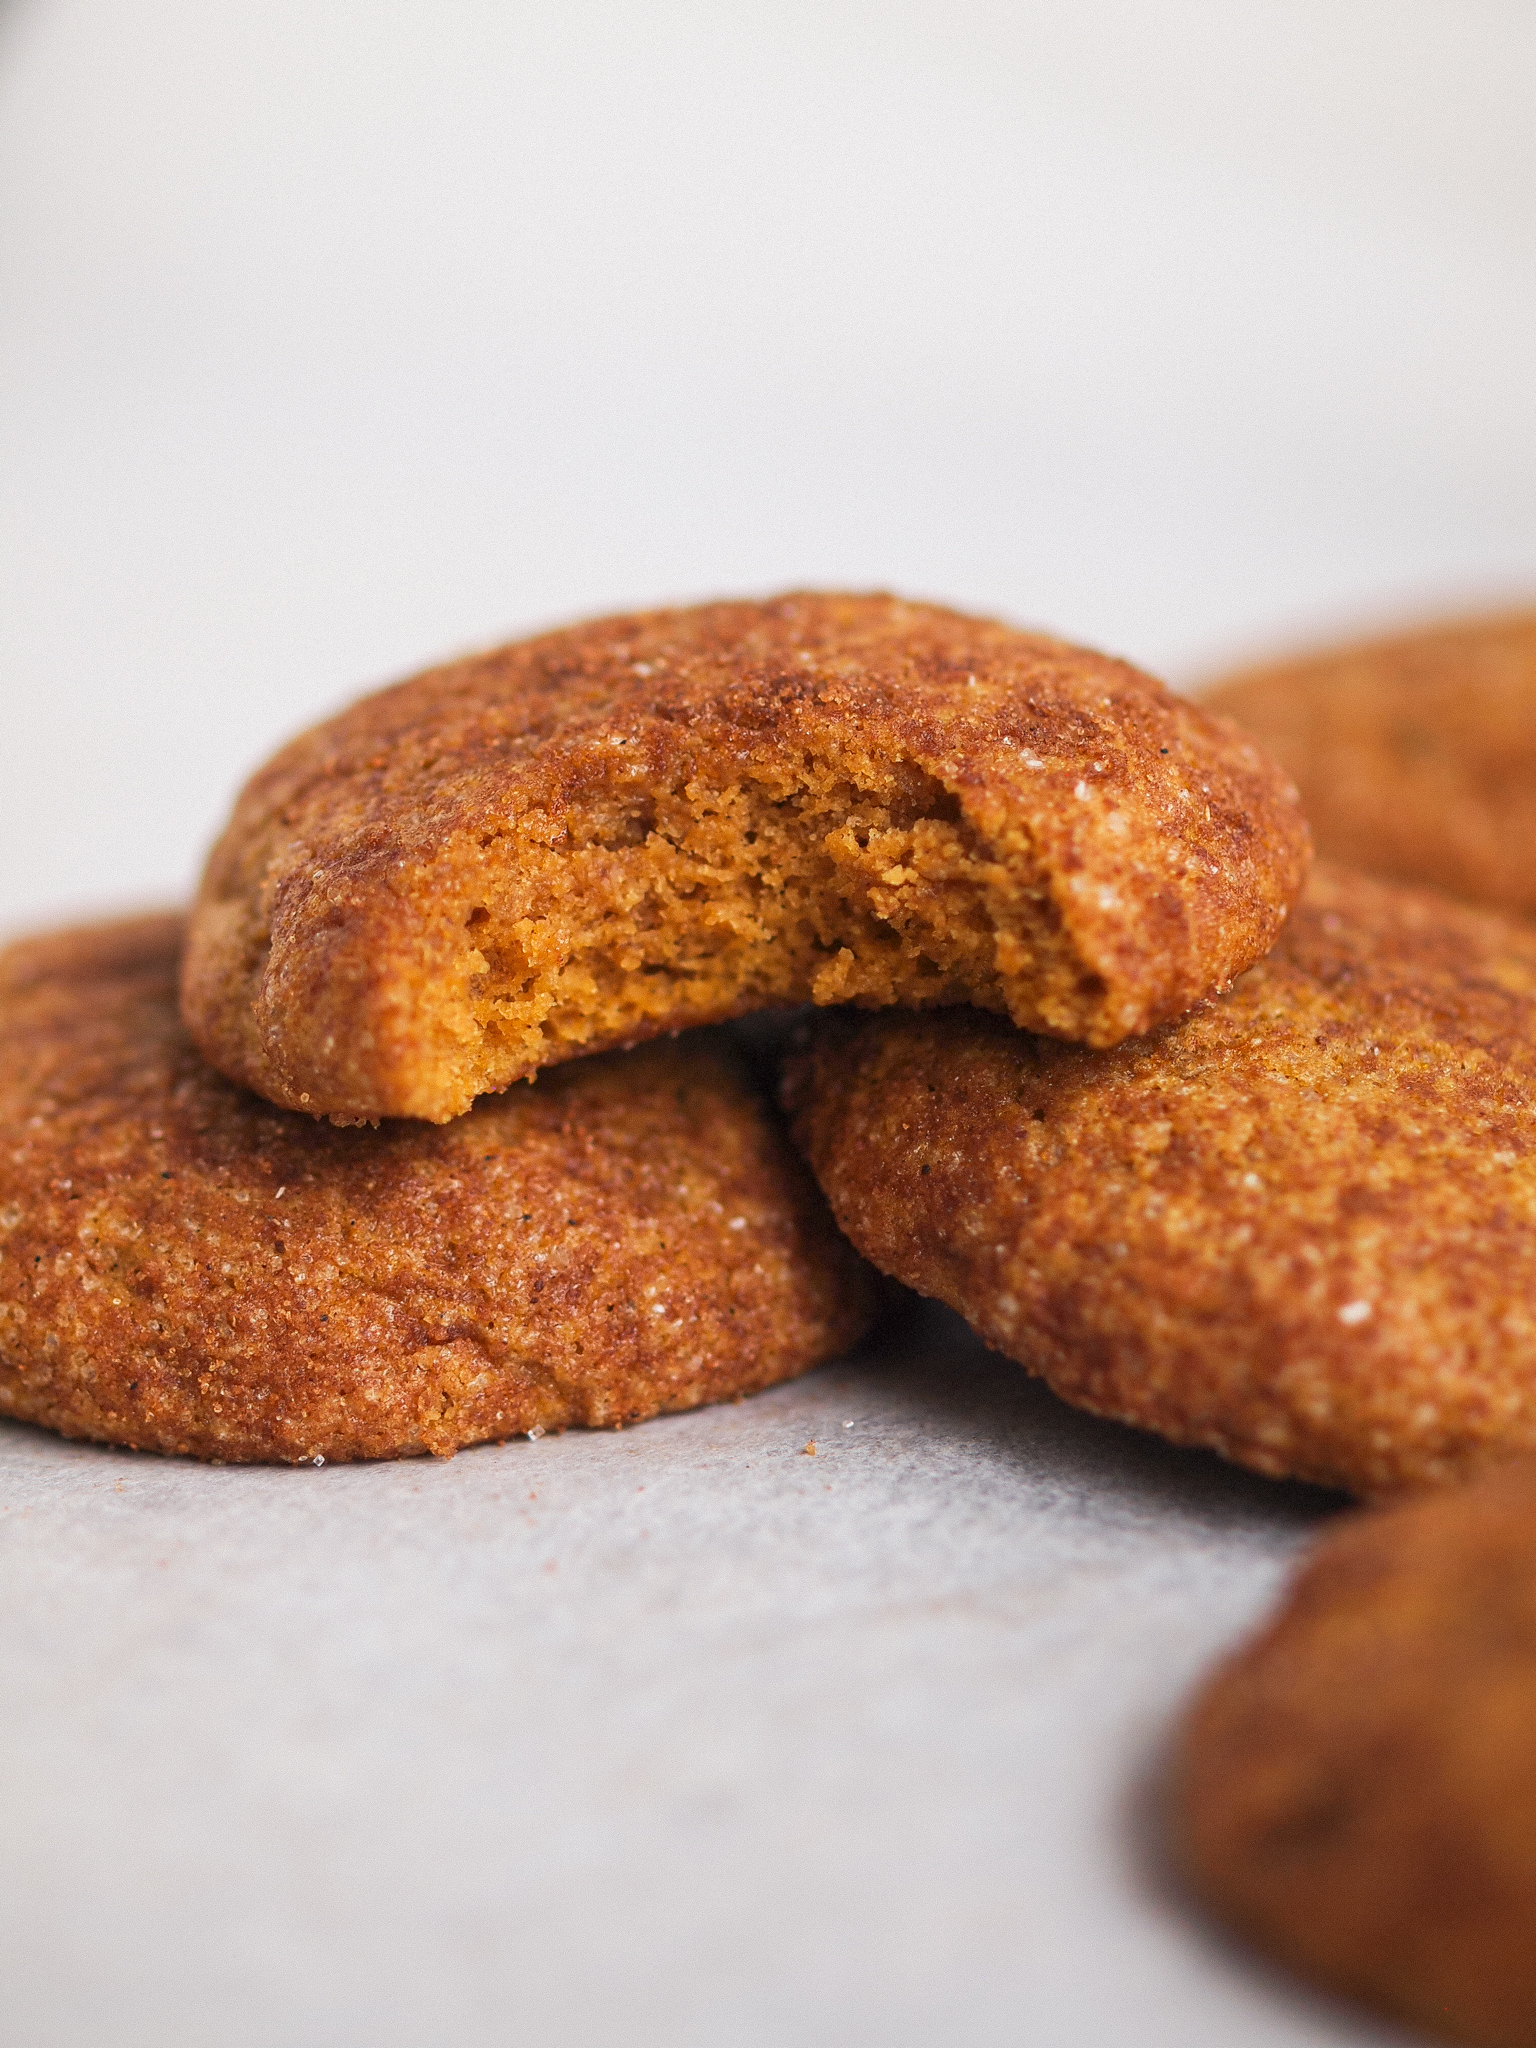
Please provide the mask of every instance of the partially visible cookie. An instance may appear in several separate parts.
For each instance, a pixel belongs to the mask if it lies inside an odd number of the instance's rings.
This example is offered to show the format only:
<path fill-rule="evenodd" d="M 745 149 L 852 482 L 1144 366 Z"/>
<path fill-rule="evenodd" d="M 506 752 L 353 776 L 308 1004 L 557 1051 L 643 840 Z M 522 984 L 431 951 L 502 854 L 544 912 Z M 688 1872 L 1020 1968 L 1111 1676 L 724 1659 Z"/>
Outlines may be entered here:
<path fill-rule="evenodd" d="M 1201 703 L 1233 718 L 1274 754 L 1299 785 L 1320 854 L 1385 877 L 1434 886 L 1462 899 L 1536 917 L 1536 615 L 1536 610 L 1456 621 L 1334 649 L 1236 674 L 1202 694 Z"/>
<path fill-rule="evenodd" d="M 564 1068 L 441 1129 L 414 1123 L 349 1133 L 273 1107 L 218 1076 L 195 1053 L 176 1012 L 180 920 L 159 917 L 18 943 L 0 955 L 0 1412 L 76 1436 L 221 1460 L 353 1459 L 439 1452 L 540 1427 L 617 1424 L 762 1388 L 843 1351 L 871 1319 L 873 1278 L 841 1239 L 793 1149 L 722 1034 L 701 1034 Z"/>
<path fill-rule="evenodd" d="M 183 1014 L 212 1063 L 277 1102 L 343 1123 L 405 1115 L 443 1122 L 484 1093 L 581 1054 L 785 1003 L 978 1004 L 1063 1038 L 1107 1045 L 1183 1010 L 1266 951 L 1302 881 L 1308 844 L 1293 790 L 1251 742 L 1124 663 L 984 620 L 888 597 L 802 595 L 605 619 L 461 661 L 368 698 L 289 745 L 249 783 L 209 864 L 191 926 Z"/>
<path fill-rule="evenodd" d="M 1369 1495 L 1452 1480 L 1491 1449 L 1536 1444 L 1536 930 L 1340 870 L 1320 871 L 1271 955 L 1222 996 L 1153 1034 L 1102 1053 L 1056 1044 L 972 1011 L 823 1019 L 787 1074 L 796 1132 L 845 1231 L 876 1266 L 962 1312 L 985 1338 L 1078 1405 L 1277 1475 L 1293 1475 Z"/>
<path fill-rule="evenodd" d="M 1536 1465 L 1524 1461 L 1462 1490 L 1339 1522 L 1300 1571 L 1276 1620 L 1207 1683 L 1181 1730 L 1171 1790 L 1171 1820 L 1180 1860 L 1205 1899 L 1243 1934 L 1305 1976 L 1473 2048 L 1528 2048 L 1536 2039 Z"/>

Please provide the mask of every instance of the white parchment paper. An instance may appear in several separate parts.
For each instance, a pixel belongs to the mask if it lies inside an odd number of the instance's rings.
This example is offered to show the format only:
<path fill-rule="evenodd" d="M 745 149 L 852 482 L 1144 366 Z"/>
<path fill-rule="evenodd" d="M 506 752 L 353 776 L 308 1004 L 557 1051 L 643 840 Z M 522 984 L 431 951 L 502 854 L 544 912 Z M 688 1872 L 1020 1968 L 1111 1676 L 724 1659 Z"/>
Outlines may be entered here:
<path fill-rule="evenodd" d="M 0 1960 L 5 2038 L 20 2043 L 701 2043 L 1013 2043 L 1282 2048 L 1389 2038 L 1297 1990 L 1202 1926 L 1161 1866 L 1156 1769 L 1172 1712 L 1206 1663 L 1256 1618 L 1332 1496 L 1270 1484 L 1069 1410 L 938 1310 L 922 1310 L 869 1354 L 748 1402 L 634 1427 L 472 1450 L 448 1462 L 290 1470 L 217 1469 L 63 1443 L 18 1425 L 0 1425 Z"/>

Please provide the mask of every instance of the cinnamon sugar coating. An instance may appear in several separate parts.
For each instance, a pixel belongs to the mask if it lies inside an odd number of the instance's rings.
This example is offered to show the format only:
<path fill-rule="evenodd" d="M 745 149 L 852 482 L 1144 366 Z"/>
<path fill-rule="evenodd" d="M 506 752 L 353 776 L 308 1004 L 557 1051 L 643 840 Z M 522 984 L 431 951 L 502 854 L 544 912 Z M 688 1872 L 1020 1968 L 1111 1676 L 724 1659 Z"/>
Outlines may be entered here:
<path fill-rule="evenodd" d="M 860 1336 L 873 1311 L 872 1277 L 836 1233 L 812 1182 L 731 1047 L 713 1032 L 568 1066 L 441 1129 L 417 1123 L 346 1132 L 270 1106 L 208 1069 L 188 1040 L 175 1006 L 181 920 L 161 917 L 74 931 L 15 945 L 0 955 L 0 1413 L 82 1437 L 221 1460 L 359 1459 L 431 1452 L 566 1424 L 612 1425 L 761 1388 L 838 1354 Z"/>
<path fill-rule="evenodd" d="M 1199 701 L 1239 722 L 1279 760 L 1298 783 L 1320 854 L 1382 876 L 1436 887 L 1465 900 L 1536 917 L 1536 610 L 1449 622 L 1242 672 L 1211 688 Z"/>
<path fill-rule="evenodd" d="M 1479 2048 L 1527 2048 L 1536 2038 L 1536 1516 L 1536 1466 L 1525 1460 L 1464 1490 L 1344 1520 L 1326 1535 L 1297 1577 L 1277 1618 L 1207 1683 L 1182 1729 L 1171 1786 L 1170 1817 L 1181 1863 L 1207 1903 L 1253 1942 L 1301 1973 L 1435 2034 Z"/>
<path fill-rule="evenodd" d="M 1276 1475 L 1292 1475 L 1368 1495 L 1452 1480 L 1492 1449 L 1536 1445 L 1536 931 L 1503 918 L 1336 870 L 1320 869 L 1270 957 L 1183 1020 L 1107 1052 L 1061 1046 L 972 1011 L 823 1020 L 786 1075 L 796 1131 L 844 1230 L 877 1267 L 960 1310 L 984 1337 L 1076 1404 Z"/>
<path fill-rule="evenodd" d="M 482 1094 L 581 1054 L 784 1003 L 977 1004 L 1059 1037 L 1106 1045 L 1182 1011 L 1267 950 L 1300 884 L 1307 857 L 1306 829 L 1284 777 L 1245 739 L 1126 664 L 993 623 L 887 597 L 799 596 L 605 619 L 451 664 L 367 699 L 292 743 L 252 779 L 210 861 L 191 926 L 182 1001 L 192 1035 L 216 1066 L 277 1102 L 346 1124 L 399 1115 L 446 1121 Z"/>

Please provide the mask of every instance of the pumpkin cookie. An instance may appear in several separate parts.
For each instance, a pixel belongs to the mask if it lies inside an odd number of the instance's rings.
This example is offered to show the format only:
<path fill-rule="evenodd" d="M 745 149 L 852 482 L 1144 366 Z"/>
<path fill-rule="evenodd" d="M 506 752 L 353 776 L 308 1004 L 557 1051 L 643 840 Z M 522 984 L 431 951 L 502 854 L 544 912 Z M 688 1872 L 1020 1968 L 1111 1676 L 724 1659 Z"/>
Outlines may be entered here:
<path fill-rule="evenodd" d="M 1202 695 L 1204 705 L 1229 715 L 1262 742 L 1297 780 L 1320 854 L 1385 877 L 1434 886 L 1466 900 L 1536 917 L 1536 611 L 1461 621 L 1351 646 L 1236 675 Z"/>
<path fill-rule="evenodd" d="M 158 917 L 21 942 L 0 955 L 0 1412 L 78 1436 L 220 1460 L 348 1459 L 439 1452 L 540 1427 L 616 1424 L 761 1388 L 837 1354 L 858 1338 L 872 1314 L 872 1278 L 835 1232 L 819 1195 L 722 1034 L 705 1034 L 566 1067 L 440 1130 L 417 1123 L 349 1133 L 267 1105 L 211 1071 L 192 1048 L 175 1008 L 181 920 Z"/>
<path fill-rule="evenodd" d="M 1481 2048 L 1527 2048 L 1536 2038 L 1536 1522 L 1536 1465 L 1524 1461 L 1458 1492 L 1344 1520 L 1327 1535 L 1300 1573 L 1276 1621 L 1209 1682 L 1182 1729 L 1173 1781 L 1172 1820 L 1181 1861 L 1207 1902 L 1246 1936 L 1299 1972 L 1437 2034 Z"/>
<path fill-rule="evenodd" d="M 369 698 L 297 740 L 252 780 L 211 860 L 192 922 L 182 996 L 189 1029 L 213 1064 L 277 1102 L 346 1124 L 402 1115 L 444 1122 L 490 1091 L 574 1056 L 783 1003 L 976 1004 L 1058 1037 L 1107 1045 L 1181 1011 L 1267 950 L 1301 881 L 1308 841 L 1292 790 L 1250 742 L 1125 664 L 986 621 L 886 597 L 801 596 L 607 619 L 453 664 Z"/>
<path fill-rule="evenodd" d="M 1078 1405 L 1258 1468 L 1372 1495 L 1452 1479 L 1490 1447 L 1536 1445 L 1536 930 L 1340 870 L 1320 870 L 1271 956 L 1183 1020 L 1106 1053 L 1062 1046 L 971 1011 L 821 1020 L 786 1075 L 796 1131 L 846 1232 L 875 1265 L 959 1310 L 991 1342 Z"/>

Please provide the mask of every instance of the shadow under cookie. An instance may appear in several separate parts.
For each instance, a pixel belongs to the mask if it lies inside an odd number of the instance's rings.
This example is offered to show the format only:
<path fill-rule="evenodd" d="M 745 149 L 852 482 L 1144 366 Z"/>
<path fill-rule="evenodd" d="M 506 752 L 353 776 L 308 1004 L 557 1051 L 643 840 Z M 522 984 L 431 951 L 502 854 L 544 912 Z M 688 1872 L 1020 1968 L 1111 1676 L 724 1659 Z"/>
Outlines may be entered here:
<path fill-rule="evenodd" d="M 857 1339 L 874 1314 L 874 1278 L 835 1231 L 821 1198 L 739 1058 L 719 1034 L 705 1033 L 569 1066 L 439 1129 L 418 1123 L 347 1132 L 271 1106 L 208 1069 L 189 1041 L 175 1008 L 182 921 L 162 916 L 24 941 L 0 955 L 0 1413 L 77 1436 L 213 1459 L 290 1461 L 411 1455 L 570 1424 L 613 1425 L 758 1389 L 839 1354 Z"/>

